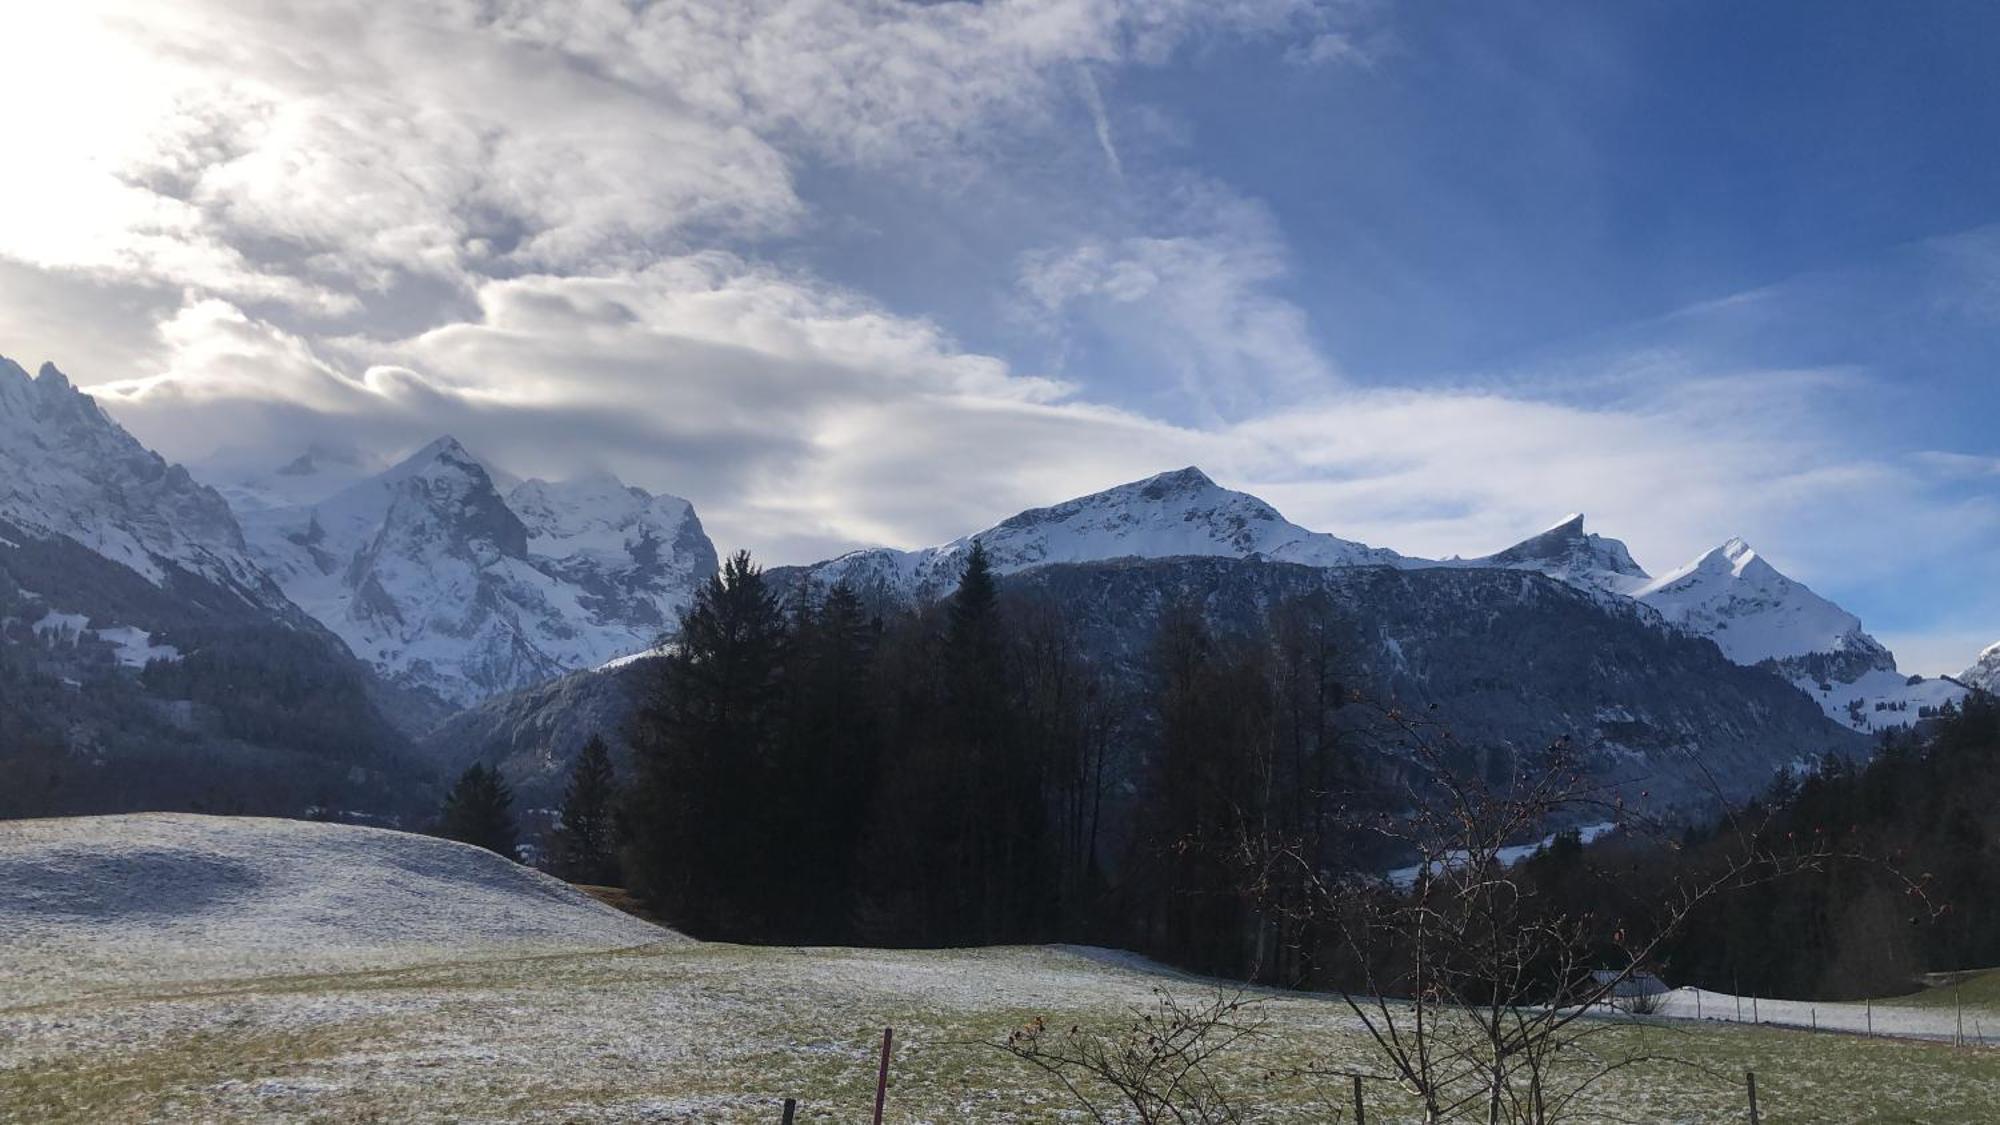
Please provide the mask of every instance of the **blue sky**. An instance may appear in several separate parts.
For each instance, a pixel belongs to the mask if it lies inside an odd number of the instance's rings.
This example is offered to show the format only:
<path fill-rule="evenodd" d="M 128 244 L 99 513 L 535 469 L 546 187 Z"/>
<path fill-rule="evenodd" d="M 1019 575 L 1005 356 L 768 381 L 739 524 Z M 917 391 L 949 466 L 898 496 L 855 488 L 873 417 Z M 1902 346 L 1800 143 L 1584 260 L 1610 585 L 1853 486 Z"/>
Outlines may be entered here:
<path fill-rule="evenodd" d="M 215 471 L 283 461 L 312 441 L 386 458 L 448 429 L 500 467 L 550 475 L 599 468 L 693 500 L 719 541 L 792 562 L 861 544 L 938 542 L 1032 505 L 1193 461 L 1315 527 L 1412 553 L 1484 553 L 1580 509 L 1658 573 L 1733 534 L 1858 613 L 1918 671 L 1956 670 L 2000 630 L 2000 191 L 1998 9 L 1986 4 L 1415 4 L 1056 0 L 918 6 L 883 0 L 682 0 L 669 4 L 331 0 L 313 5 L 92 1 L 0 16 L 0 40 L 40 46 L 3 70 L 0 135 L 19 174 L 0 190 L 0 353 L 59 362 L 150 443 Z"/>

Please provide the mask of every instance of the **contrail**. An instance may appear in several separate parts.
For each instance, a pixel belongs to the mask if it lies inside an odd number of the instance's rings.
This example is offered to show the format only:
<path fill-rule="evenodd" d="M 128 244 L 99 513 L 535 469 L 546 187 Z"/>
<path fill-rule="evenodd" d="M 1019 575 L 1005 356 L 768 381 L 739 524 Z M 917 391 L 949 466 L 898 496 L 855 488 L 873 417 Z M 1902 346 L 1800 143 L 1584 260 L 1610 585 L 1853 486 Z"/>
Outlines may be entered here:
<path fill-rule="evenodd" d="M 1124 177 L 1121 158 L 1114 143 L 1110 125 L 1101 94 L 1093 75 L 1087 66 L 1079 65 L 1078 70 L 1081 77 L 1084 98 L 1093 119 L 1096 138 L 1115 176 L 1122 181 Z"/>

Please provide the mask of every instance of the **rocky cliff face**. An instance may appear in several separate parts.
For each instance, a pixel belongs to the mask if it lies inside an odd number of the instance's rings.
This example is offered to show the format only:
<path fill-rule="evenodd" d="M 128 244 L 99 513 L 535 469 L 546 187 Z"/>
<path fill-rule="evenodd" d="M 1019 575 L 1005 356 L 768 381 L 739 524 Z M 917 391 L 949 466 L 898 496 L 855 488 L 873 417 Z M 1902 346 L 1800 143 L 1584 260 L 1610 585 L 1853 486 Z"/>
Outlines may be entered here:
<path fill-rule="evenodd" d="M 393 467 L 312 504 L 247 511 L 243 517 L 258 558 L 297 603 L 338 635 L 390 682 L 425 691 L 460 708 L 649 647 L 672 629 L 696 586 L 715 571 L 716 555 L 688 502 L 627 487 L 606 476 L 556 484 L 532 479 L 502 496 L 484 464 L 448 436 L 433 442 Z"/>

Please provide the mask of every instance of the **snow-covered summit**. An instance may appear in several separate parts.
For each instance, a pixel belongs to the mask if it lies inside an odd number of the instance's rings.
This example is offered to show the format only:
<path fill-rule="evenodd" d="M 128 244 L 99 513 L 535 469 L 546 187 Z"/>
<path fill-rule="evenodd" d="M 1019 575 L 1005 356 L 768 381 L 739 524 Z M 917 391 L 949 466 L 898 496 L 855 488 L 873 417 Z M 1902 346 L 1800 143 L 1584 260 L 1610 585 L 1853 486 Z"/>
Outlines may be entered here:
<path fill-rule="evenodd" d="M 696 585 L 715 570 L 715 554 L 686 500 L 654 496 L 601 475 L 570 482 L 527 481 L 503 498 L 489 469 L 458 440 L 443 435 L 381 472 L 309 504 L 244 512 L 245 526 L 259 559 L 300 606 L 336 633 L 383 675 L 462 705 L 650 647 L 673 626 Z"/>
<path fill-rule="evenodd" d="M 250 559 L 243 534 L 222 496 L 140 444 L 51 363 L 32 378 L 17 364 L 0 356 L 0 517 L 26 533 L 67 537 L 158 584 L 165 583 L 169 567 L 177 567 L 217 583 L 253 604 L 276 606 L 283 600 Z"/>
<path fill-rule="evenodd" d="M 1581 588 L 1626 596 L 1632 595 L 1650 582 L 1650 575 L 1634 560 L 1623 541 L 1586 532 L 1584 515 L 1574 512 L 1544 531 L 1493 555 L 1462 561 L 1459 565 L 1531 570 Z"/>
<path fill-rule="evenodd" d="M 810 568 L 814 583 L 828 585 L 842 580 L 858 588 L 881 587 L 905 596 L 937 596 L 955 585 L 964 553 L 975 539 L 984 545 L 997 572 L 1011 573 L 1049 564 L 1117 559 L 1189 556 L 1253 557 L 1316 566 L 1401 565 L 1404 558 L 1394 552 L 1308 530 L 1287 520 L 1270 505 L 1255 496 L 1219 486 L 1199 468 L 1189 467 L 1117 486 L 1050 506 L 1021 512 L 988 529 L 936 547 L 906 552 L 883 548 L 854 552 Z"/>
<path fill-rule="evenodd" d="M 566 481 L 525 480 L 508 492 L 507 503 L 527 527 L 529 555 L 544 569 L 578 586 L 580 603 L 597 627 L 627 626 L 649 630 L 653 640 L 673 627 L 698 586 L 717 570 L 718 557 L 690 501 L 670 494 L 654 494 L 601 472 Z"/>
<path fill-rule="evenodd" d="M 1968 686 L 1992 693 L 2000 693 L 2000 643 L 1995 643 L 1984 650 L 1978 659 L 1960 678 Z"/>
<path fill-rule="evenodd" d="M 1866 666 L 1894 669 L 1894 661 L 1887 649 L 1864 631 L 1857 617 L 1781 573 L 1740 538 L 1733 538 L 1683 566 L 1644 585 L 1633 594 L 1675 624 L 1713 639 L 1729 658 L 1742 665 L 1820 654 L 1847 654 Z"/>

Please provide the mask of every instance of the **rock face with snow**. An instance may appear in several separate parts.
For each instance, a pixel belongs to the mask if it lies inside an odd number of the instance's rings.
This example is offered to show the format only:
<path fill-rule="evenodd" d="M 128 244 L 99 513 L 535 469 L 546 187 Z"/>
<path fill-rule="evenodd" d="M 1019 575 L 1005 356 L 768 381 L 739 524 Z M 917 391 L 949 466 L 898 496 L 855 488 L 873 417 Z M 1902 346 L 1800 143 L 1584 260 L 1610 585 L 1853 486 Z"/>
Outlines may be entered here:
<path fill-rule="evenodd" d="M 177 569 L 206 580 L 248 604 L 275 608 L 284 600 L 251 559 L 242 534 L 223 497 L 140 444 L 52 365 L 44 365 L 33 379 L 16 363 L 0 357 L 0 518 L 31 536 L 62 536 L 165 587 Z"/>
<path fill-rule="evenodd" d="M 1624 542 L 1585 532 L 1583 514 L 1571 514 L 1547 530 L 1493 555 L 1469 560 L 1453 560 L 1451 566 L 1518 569 L 1537 572 L 1582 589 L 1630 598 L 1651 581 L 1649 574 L 1633 559 Z"/>
<path fill-rule="evenodd" d="M 1299 527 L 1256 496 L 1220 487 L 1198 468 L 1190 467 L 1115 487 L 1049 507 L 1026 510 L 986 530 L 944 545 L 915 551 L 878 549 L 855 552 L 805 569 L 803 577 L 821 588 L 843 581 L 857 590 L 904 600 L 940 597 L 956 586 L 964 554 L 975 539 L 983 544 L 997 573 L 1010 574 L 1045 565 L 1127 558 L 1209 557 L 1256 558 L 1321 567 L 1402 564 L 1400 554 Z"/>
<path fill-rule="evenodd" d="M 385 809 L 430 801 L 404 786 L 418 770 L 403 756 L 408 740 L 386 720 L 374 681 L 336 638 L 295 607 L 258 564 L 224 498 L 144 447 L 52 366 L 31 380 L 18 365 L 0 360 L 0 664 L 6 671 L 0 714 L 0 816 L 186 805 L 300 813 L 321 800 Z"/>
<path fill-rule="evenodd" d="M 527 481 L 503 498 L 484 465 L 454 439 L 440 438 L 395 466 L 312 504 L 243 512 L 245 526 L 259 560 L 295 602 L 336 634 L 387 679 L 462 706 L 649 647 L 671 629 L 696 586 L 717 566 L 714 550 L 687 501 L 647 493 L 602 476 L 562 484 Z"/>
<path fill-rule="evenodd" d="M 1712 639 L 1736 663 L 1753 664 L 1824 654 L 1846 656 L 1859 668 L 1894 668 L 1893 659 L 1882 645 L 1863 631 L 1860 619 L 1779 572 L 1741 539 L 1732 539 L 1682 567 L 1643 586 L 1634 595 L 1675 625 Z"/>
<path fill-rule="evenodd" d="M 1817 702 L 1828 716 L 1862 733 L 1907 726 L 1964 696 L 1964 689 L 1949 680 L 1907 676 L 1899 672 L 1892 652 L 1863 630 L 1860 619 L 1777 570 L 1741 539 L 1732 539 L 1682 567 L 1641 587 L 1633 595 L 1679 628 L 1712 639 L 1730 659 L 1740 664 L 1768 666 Z"/>
<path fill-rule="evenodd" d="M 1961 680 L 1970 687 L 1992 693 L 2000 694 L 2000 643 L 1996 643 L 1983 651 L 1977 661 L 1961 676 Z"/>

